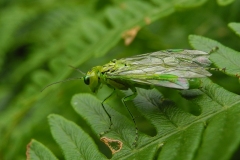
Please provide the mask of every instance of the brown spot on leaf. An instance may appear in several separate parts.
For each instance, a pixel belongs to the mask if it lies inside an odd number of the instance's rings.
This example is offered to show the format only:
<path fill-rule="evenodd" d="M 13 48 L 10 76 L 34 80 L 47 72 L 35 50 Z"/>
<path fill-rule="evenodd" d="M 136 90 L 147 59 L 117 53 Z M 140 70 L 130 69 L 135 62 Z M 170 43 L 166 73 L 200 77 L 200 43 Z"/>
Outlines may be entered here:
<path fill-rule="evenodd" d="M 236 76 L 240 81 L 240 74 L 236 74 Z"/>
<path fill-rule="evenodd" d="M 145 17 L 144 20 L 147 25 L 151 24 L 151 19 L 149 17 Z"/>
<path fill-rule="evenodd" d="M 138 32 L 140 29 L 140 28 L 141 27 L 138 26 L 134 27 L 131 29 L 127 31 L 125 31 L 122 35 L 123 40 L 124 38 L 124 42 L 126 46 L 130 45 L 136 36 Z"/>
<path fill-rule="evenodd" d="M 121 141 L 112 139 L 106 137 L 102 137 L 100 140 L 106 144 L 109 148 L 111 150 L 112 154 L 116 154 L 115 153 L 120 151 L 122 148 L 123 143 Z"/>
<path fill-rule="evenodd" d="M 31 141 L 27 144 L 26 149 L 26 159 L 29 160 L 30 160 L 30 151 L 32 143 L 32 141 Z"/>

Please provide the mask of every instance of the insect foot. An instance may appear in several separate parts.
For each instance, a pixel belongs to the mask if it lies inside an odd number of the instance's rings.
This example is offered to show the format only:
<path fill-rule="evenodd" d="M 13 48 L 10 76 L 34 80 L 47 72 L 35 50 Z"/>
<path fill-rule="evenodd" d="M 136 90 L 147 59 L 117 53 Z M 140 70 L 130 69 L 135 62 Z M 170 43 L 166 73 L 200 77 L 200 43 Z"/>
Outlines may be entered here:
<path fill-rule="evenodd" d="M 219 50 L 219 47 L 215 46 L 217 47 L 212 48 L 209 53 L 210 54 L 215 52 Z"/>

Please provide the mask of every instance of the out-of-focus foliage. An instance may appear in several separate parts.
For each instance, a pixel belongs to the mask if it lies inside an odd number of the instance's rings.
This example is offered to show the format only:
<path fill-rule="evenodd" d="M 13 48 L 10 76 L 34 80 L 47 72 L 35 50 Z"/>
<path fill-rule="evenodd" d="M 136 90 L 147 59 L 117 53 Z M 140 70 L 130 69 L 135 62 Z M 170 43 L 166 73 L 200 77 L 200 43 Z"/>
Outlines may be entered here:
<path fill-rule="evenodd" d="M 240 95 L 240 89 L 238 80 L 233 74 L 239 74 L 239 64 L 230 64 L 234 59 L 239 59 L 240 42 L 239 33 L 240 9 L 240 0 L 217 1 L 197 0 L 173 0 L 169 1 L 157 0 L 106 0 L 70 1 L 44 0 L 0 0 L 0 7 L 0 138 L 0 159 L 26 159 L 26 145 L 30 158 L 39 156 L 54 157 L 50 150 L 59 158 L 68 158 L 69 154 L 75 156 L 74 152 L 70 153 L 63 146 L 65 138 L 60 141 L 62 129 L 57 126 L 67 127 L 66 131 L 76 131 L 75 137 L 77 140 L 77 133 L 84 135 L 92 150 L 82 152 L 91 153 L 98 158 L 111 157 L 110 151 L 99 139 L 96 132 L 99 129 L 93 129 L 86 122 L 84 116 L 79 116 L 73 109 L 70 103 L 72 96 L 77 93 L 91 92 L 81 81 L 73 81 L 66 83 L 52 86 L 41 92 L 42 88 L 48 84 L 71 77 L 81 77 L 81 74 L 68 67 L 70 65 L 77 67 L 86 72 L 93 66 L 104 64 L 112 59 L 125 57 L 137 54 L 172 48 L 191 48 L 188 42 L 188 35 L 193 34 L 211 38 L 232 49 L 221 47 L 219 56 L 216 54 L 211 57 L 215 65 L 223 68 L 226 62 L 232 68 L 237 70 L 225 71 L 228 75 L 213 71 L 212 81 L 228 91 Z M 199 108 L 191 102 L 184 99 L 175 91 L 162 89 L 164 96 L 176 102 L 180 108 L 195 115 L 201 115 Z M 152 152 L 149 156 L 157 154 L 162 144 L 158 137 L 137 156 Z M 146 119 L 140 118 L 137 122 L 141 131 L 153 137 L 156 133 L 154 127 L 146 123 Z M 207 41 L 194 37 L 190 37 L 191 45 L 196 49 L 208 51 L 208 43 L 200 44 Z M 132 43 L 128 46 L 124 45 L 123 35 L 137 27 L 139 31 Z M 114 109 L 123 114 L 128 114 L 120 102 L 108 101 Z M 237 140 L 232 147 L 222 159 L 238 156 L 240 152 L 236 150 Z M 103 88 L 97 96 L 103 100 L 111 91 L 107 88 Z M 233 106 L 227 117 L 234 113 L 237 109 L 228 98 L 227 102 Z M 200 151 L 196 151 L 195 158 L 201 158 L 201 153 L 206 153 L 203 146 Z M 227 131 L 233 130 L 234 124 L 227 128 L 221 128 L 227 136 Z M 170 143 L 176 143 L 170 139 L 168 146 L 163 153 L 174 152 L 167 149 L 171 147 Z M 215 95 L 209 89 L 207 92 L 211 98 L 215 98 L 219 95 Z M 125 150 L 125 157 L 135 155 L 131 151 Z M 206 132 L 219 132 L 217 127 L 213 127 Z M 196 133 L 203 132 L 203 126 L 198 125 Z M 126 133 L 127 138 L 130 144 L 133 135 Z M 134 115 L 139 115 L 132 106 L 130 108 Z M 209 107 L 207 103 L 203 103 L 200 108 Z M 122 125 L 117 123 L 118 130 L 122 131 Z M 219 126 L 218 118 L 212 118 Z M 59 114 L 49 116 L 49 124 L 47 116 L 52 113 Z M 191 151 L 189 159 L 194 158 Z M 95 142 L 102 153 L 98 152 Z M 207 146 L 206 139 L 202 145 Z M 129 125 L 128 119 L 123 121 Z M 53 139 L 59 143 L 60 149 Z M 199 144 L 196 139 L 195 148 Z M 80 145 L 81 139 L 75 144 Z M 224 50 L 229 56 L 224 56 Z M 196 104 L 203 102 L 199 100 Z M 219 88 L 215 86 L 215 91 Z M 196 132 L 186 132 L 192 134 Z M 175 136 L 182 133 L 178 132 Z M 218 106 L 225 107 L 222 104 Z"/>

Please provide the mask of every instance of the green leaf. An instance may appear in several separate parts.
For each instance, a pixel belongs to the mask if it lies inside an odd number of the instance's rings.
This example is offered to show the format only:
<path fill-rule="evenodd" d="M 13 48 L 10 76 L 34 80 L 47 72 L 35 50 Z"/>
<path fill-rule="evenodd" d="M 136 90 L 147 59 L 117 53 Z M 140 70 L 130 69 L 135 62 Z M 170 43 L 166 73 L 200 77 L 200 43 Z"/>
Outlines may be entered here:
<path fill-rule="evenodd" d="M 240 50 L 238 43 L 237 36 L 228 31 L 226 21 L 238 22 L 239 9 L 237 1 L 230 6 L 218 7 L 215 1 L 197 0 L 149 0 L 136 0 L 132 1 L 126 0 L 116 0 L 98 1 L 94 0 L 82 1 L 74 0 L 70 2 L 60 1 L 36 0 L 38 1 L 20 0 L 16 1 L 2 0 L 0 4 L 0 99 L 0 159 L 25 159 L 25 146 L 33 136 L 36 139 L 43 139 L 45 145 L 55 149 L 57 144 L 53 141 L 47 125 L 47 115 L 56 112 L 64 117 L 71 117 L 71 120 L 83 124 L 83 120 L 79 117 L 69 105 L 69 101 L 74 94 L 81 92 L 90 92 L 82 81 L 73 81 L 59 85 L 52 86 L 43 92 L 40 92 L 43 87 L 51 83 L 69 78 L 83 76 L 68 67 L 69 64 L 86 72 L 94 66 L 102 65 L 111 60 L 138 54 L 173 48 L 189 48 L 185 37 L 191 33 L 212 37 L 223 44 L 231 46 L 236 50 Z M 128 47 L 123 44 L 123 34 L 134 28 L 141 28 L 133 41 Z M 155 152 L 159 152 L 163 143 L 159 143 L 153 147 L 149 146 L 138 152 L 139 157 L 151 153 L 147 159 L 151 159 Z M 132 130 L 130 134 L 133 137 L 125 142 L 122 151 L 128 142 L 130 147 L 134 138 L 134 127 L 131 120 L 127 119 L 130 123 Z M 153 116 L 150 122 L 157 126 L 159 118 Z M 238 90 L 231 82 L 218 78 L 223 83 L 233 85 L 239 95 Z M 60 150 L 54 150 L 58 158 L 62 159 Z M 170 89 L 168 98 L 174 97 Z M 144 140 L 145 134 L 140 134 L 140 138 Z M 143 130 L 147 130 L 143 124 Z M 178 100 L 173 100 L 179 104 Z M 159 127 L 155 130 L 160 131 Z"/>
<path fill-rule="evenodd" d="M 0 84 L 4 93 L 0 93 L 1 99 L 4 99 L 4 105 L 7 109 L 2 112 L 0 118 L 0 133 L 4 140 L 0 146 L 0 150 L 7 150 L 12 152 L 3 152 L 5 157 L 9 159 L 13 159 L 14 152 L 20 150 L 24 144 L 22 140 L 26 132 L 30 132 L 35 125 L 40 125 L 42 120 L 50 113 L 59 106 L 55 105 L 59 99 L 48 99 L 49 95 L 57 98 L 59 92 L 64 93 L 64 87 L 59 87 L 57 92 L 51 93 L 51 89 L 46 90 L 40 94 L 41 89 L 46 85 L 66 78 L 74 71 L 67 67 L 68 63 L 74 66 L 80 66 L 97 57 L 101 57 L 110 51 L 122 38 L 122 33 L 136 26 L 142 27 L 174 12 L 173 5 L 165 3 L 162 5 L 153 5 L 152 2 L 140 1 L 122 1 L 123 7 L 116 2 L 112 5 L 107 5 L 108 2 L 104 3 L 106 6 L 102 9 L 96 11 L 96 5 L 97 1 L 92 0 L 85 3 L 80 3 L 77 1 L 72 2 L 67 5 L 63 2 L 59 3 L 50 2 L 46 4 L 40 1 L 29 4 L 19 0 L 19 6 L 11 5 L 1 10 L 0 23 L 2 36 L 0 36 L 1 47 L 0 54 L 1 59 L 6 57 L 6 67 L 0 68 L 11 68 L 11 70 L 3 70 L 4 79 L 0 79 L 5 82 Z M 16 61 L 20 58 L 12 58 L 6 54 L 14 52 L 14 48 L 17 56 L 18 50 L 26 55 L 22 61 Z M 14 145 L 16 149 L 14 151 L 7 148 Z M 116 18 L 120 25 L 114 26 Z M 0 59 L 0 65 L 2 67 L 4 60 Z M 119 11 L 121 19 L 118 19 L 117 11 Z M 66 101 L 70 95 L 63 96 Z M 26 48 L 26 52 L 21 50 Z M 43 68 L 47 72 L 42 72 Z M 19 133 L 15 129 L 23 132 Z M 7 62 L 11 59 L 11 63 Z M 9 123 L 1 123 L 6 121 Z M 14 144 L 18 141 L 18 145 Z M 42 109 L 43 106 L 47 108 Z M 10 90 L 9 92 L 4 90 Z"/>
<path fill-rule="evenodd" d="M 131 145 L 134 140 L 135 134 L 133 123 L 107 105 L 105 107 L 112 117 L 113 125 L 112 129 L 104 136 L 110 139 L 120 140 L 123 144 L 123 149 L 113 155 L 113 159 L 129 159 L 139 157 L 144 159 L 156 157 L 163 159 L 229 159 L 240 143 L 240 122 L 240 96 L 239 96 L 227 91 L 213 83 L 207 79 L 203 79 L 203 87 L 201 90 L 202 94 L 190 99 L 193 102 L 200 106 L 202 111 L 198 117 L 185 112 L 178 107 L 172 102 L 166 102 L 161 94 L 156 90 L 150 90 L 138 89 L 138 95 L 134 100 L 137 109 L 156 129 L 157 133 L 154 137 L 150 137 L 144 133 L 140 132 L 138 144 L 136 149 Z M 101 105 L 101 101 L 97 100 L 95 97 L 88 94 L 76 94 L 72 100 L 72 104 L 77 113 L 83 117 L 91 127 L 96 135 L 108 129 L 109 125 L 109 120 Z"/>
<path fill-rule="evenodd" d="M 216 41 L 201 36 L 191 35 L 189 37 L 189 41 L 193 48 L 194 48 L 198 50 L 202 50 L 209 53 L 210 51 L 217 47 L 219 48 L 213 53 L 210 54 L 210 60 L 219 68 L 226 68 L 226 72 L 228 75 L 235 76 L 240 74 L 240 52 L 238 52 L 232 49 L 227 47 Z"/>
<path fill-rule="evenodd" d="M 8 68 L 1 73 L 4 78 L 0 84 L 1 92 L 0 94 L 3 104 L 0 120 L 0 133 L 3 141 L 0 145 L 0 150 L 5 150 L 3 156 L 7 159 L 14 159 L 13 155 L 21 150 L 25 144 L 22 140 L 24 140 L 25 132 L 29 133 L 37 125 L 41 125 L 42 120 L 55 109 L 65 105 L 56 104 L 59 100 L 50 97 L 58 97 L 60 93 L 64 93 L 62 100 L 66 102 L 76 89 L 67 90 L 63 87 L 59 87 L 57 91 L 49 89 L 41 93 L 40 92 L 43 86 L 66 78 L 71 74 L 73 70 L 68 68 L 67 65 L 80 66 L 95 58 L 95 62 L 97 62 L 96 57 L 101 57 L 110 51 L 122 38 L 122 33 L 133 27 L 138 26 L 142 27 L 174 12 L 172 5 L 153 5 L 152 2 L 140 1 L 122 1 L 123 7 L 116 2 L 112 5 L 108 5 L 109 2 L 104 2 L 105 8 L 97 10 L 96 6 L 98 2 L 94 0 L 90 0 L 86 2 L 81 3 L 74 1 L 66 5 L 65 2 L 58 3 L 52 2 L 45 3 L 39 1 L 35 3 L 26 3 L 23 1 L 19 1 L 17 6 L 11 3 L 8 7 L 1 7 L 0 30 L 2 36 L 0 36 L 0 58 L 0 66 L 6 65 L 0 69 Z M 114 26 L 115 21 L 119 16 L 113 13 L 118 10 L 122 18 L 117 20 L 121 25 Z M 24 53 L 24 59 L 14 58 L 10 55 L 17 56 L 19 52 Z M 14 150 L 7 148 L 14 145 Z M 150 20 L 148 24 L 146 18 Z M 83 68 L 87 70 L 84 64 Z M 42 73 L 43 67 L 45 71 Z M 110 19 L 109 15 L 113 16 Z M 6 59 L 6 64 L 3 64 Z"/>
<path fill-rule="evenodd" d="M 239 37 L 240 35 L 240 23 L 229 23 L 228 25 Z"/>
<path fill-rule="evenodd" d="M 207 1 L 205 0 L 184 0 L 177 2 L 175 5 L 176 8 L 181 9 L 185 9 L 189 7 L 193 8 L 201 5 L 205 3 Z"/>
<path fill-rule="evenodd" d="M 230 4 L 234 2 L 236 0 L 217 0 L 217 3 L 222 6 L 225 6 Z"/>
<path fill-rule="evenodd" d="M 114 155 L 114 159 L 116 157 L 130 156 L 131 158 L 132 156 L 136 157 L 141 157 L 140 155 L 145 155 L 145 156 L 141 158 L 146 158 L 151 159 L 154 155 L 154 153 L 160 145 L 156 144 L 144 147 L 147 149 L 140 152 L 139 151 L 139 155 L 131 155 L 130 153 L 135 153 L 134 148 L 132 144 L 133 144 L 135 137 L 135 129 L 133 123 L 127 118 L 114 110 L 108 106 L 109 105 L 104 104 L 109 114 L 112 115 L 112 119 L 113 125 L 111 131 L 105 135 L 103 136 L 116 140 L 120 140 L 123 144 L 123 146 L 121 150 Z M 74 96 L 72 100 L 72 104 L 77 113 L 81 115 L 89 124 L 96 135 L 105 131 L 107 131 L 110 124 L 109 122 L 110 122 L 108 117 L 104 111 L 102 107 L 101 102 L 93 96 L 89 94 L 78 94 Z M 140 134 L 139 139 L 140 143 L 142 141 L 146 141 L 146 139 L 150 137 L 149 136 L 142 134 Z"/>
<path fill-rule="evenodd" d="M 26 153 L 27 157 L 27 160 L 57 160 L 57 159 L 49 149 L 44 146 L 44 145 L 37 141 L 33 139 L 29 144 L 28 144 Z"/>
<path fill-rule="evenodd" d="M 106 159 L 106 158 L 103 154 L 98 151 L 97 147 L 91 137 L 84 132 L 81 128 L 74 123 L 58 115 L 51 114 L 48 118 L 49 118 L 49 122 L 51 130 L 51 132 L 54 138 L 61 148 L 64 154 L 65 158 L 69 160 L 86 159 Z"/>
<path fill-rule="evenodd" d="M 202 123 L 196 123 L 198 124 L 194 124 L 189 127 L 185 129 L 181 132 L 175 134 L 168 139 L 164 145 L 162 150 L 158 156 L 158 159 L 164 159 L 168 160 L 173 159 L 194 159 L 194 154 L 197 150 L 199 146 L 201 141 L 201 137 L 204 130 L 204 124 Z"/>
<path fill-rule="evenodd" d="M 89 94 L 78 94 L 74 96 L 72 100 L 72 104 L 76 112 L 84 118 L 90 124 L 92 129 L 94 130 L 96 135 L 98 135 L 103 132 L 108 130 L 110 123 L 109 118 L 103 109 L 100 101 L 93 96 Z M 106 134 L 111 136 L 109 137 L 116 139 L 120 138 L 120 140 L 124 143 L 123 148 L 124 150 L 131 151 L 131 149 L 133 149 L 132 143 L 134 142 L 135 135 L 135 131 L 133 123 L 127 118 L 114 110 L 107 105 L 105 103 L 104 105 L 110 115 L 114 115 L 112 119 L 113 124 L 112 128 L 113 132 Z M 148 136 L 140 136 L 140 139 L 144 139 Z"/>

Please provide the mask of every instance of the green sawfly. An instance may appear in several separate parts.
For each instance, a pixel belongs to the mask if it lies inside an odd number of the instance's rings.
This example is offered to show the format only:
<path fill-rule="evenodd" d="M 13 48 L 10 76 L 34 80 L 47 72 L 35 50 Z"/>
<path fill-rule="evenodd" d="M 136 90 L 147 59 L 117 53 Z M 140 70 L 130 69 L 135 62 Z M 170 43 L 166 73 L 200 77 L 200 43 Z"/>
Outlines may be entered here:
<path fill-rule="evenodd" d="M 114 91 L 107 97 L 101 103 L 104 110 L 109 118 L 110 125 L 108 130 L 99 134 L 102 136 L 110 131 L 113 125 L 111 116 L 108 112 L 104 106 L 104 102 L 113 95 L 115 90 L 126 90 L 130 89 L 132 92 L 132 94 L 122 98 L 122 103 L 127 109 L 135 125 L 136 131 L 136 135 L 133 144 L 135 146 L 137 145 L 138 137 L 138 130 L 134 116 L 132 115 L 125 102 L 134 99 L 137 95 L 136 87 L 147 89 L 151 89 L 157 87 L 165 87 L 172 88 L 180 90 L 197 89 L 201 87 L 201 78 L 208 77 L 212 74 L 208 71 L 212 61 L 209 60 L 209 53 L 197 50 L 175 49 L 169 49 L 155 52 L 137 55 L 131 57 L 119 59 L 115 59 L 106 64 L 102 66 L 96 66 L 86 73 L 84 77 L 74 78 L 75 79 L 83 79 L 84 83 L 89 86 L 92 92 L 96 93 L 101 87 L 104 84 L 113 89 Z M 67 80 L 56 82 L 49 85 L 44 88 L 54 84 L 71 80 L 73 79 L 67 79 Z"/>

